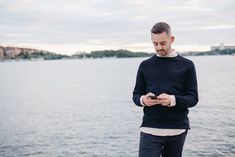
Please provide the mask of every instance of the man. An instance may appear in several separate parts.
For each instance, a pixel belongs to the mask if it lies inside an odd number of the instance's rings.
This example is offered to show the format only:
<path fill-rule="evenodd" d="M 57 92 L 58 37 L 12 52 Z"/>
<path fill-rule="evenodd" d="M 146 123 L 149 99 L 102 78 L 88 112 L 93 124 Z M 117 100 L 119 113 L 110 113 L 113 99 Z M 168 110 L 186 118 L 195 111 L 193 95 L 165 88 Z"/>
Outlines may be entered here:
<path fill-rule="evenodd" d="M 196 72 L 193 62 L 176 53 L 174 49 L 172 49 L 171 45 L 174 41 L 175 37 L 172 35 L 170 27 L 167 23 L 159 22 L 154 25 L 151 31 L 151 39 L 155 48 L 156 54 L 141 63 L 138 70 L 135 87 L 133 93 L 133 100 L 136 105 L 143 107 L 144 114 L 142 124 L 140 128 L 141 133 L 140 134 L 139 157 L 160 157 L 161 154 L 164 157 L 181 157 L 184 143 L 189 127 L 190 129 L 188 115 L 189 112 L 188 108 L 195 106 L 198 101 L 198 94 Z"/>

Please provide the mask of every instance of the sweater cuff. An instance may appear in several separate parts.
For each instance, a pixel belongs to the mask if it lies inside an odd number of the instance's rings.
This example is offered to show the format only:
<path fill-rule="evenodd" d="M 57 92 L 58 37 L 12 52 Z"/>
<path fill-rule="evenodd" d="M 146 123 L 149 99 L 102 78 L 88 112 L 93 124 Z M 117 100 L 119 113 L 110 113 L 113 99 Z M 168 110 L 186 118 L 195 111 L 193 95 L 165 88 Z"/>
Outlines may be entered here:
<path fill-rule="evenodd" d="M 174 97 L 174 95 L 170 95 L 171 101 L 170 105 L 167 107 L 172 107 L 176 105 L 175 95 Z"/>

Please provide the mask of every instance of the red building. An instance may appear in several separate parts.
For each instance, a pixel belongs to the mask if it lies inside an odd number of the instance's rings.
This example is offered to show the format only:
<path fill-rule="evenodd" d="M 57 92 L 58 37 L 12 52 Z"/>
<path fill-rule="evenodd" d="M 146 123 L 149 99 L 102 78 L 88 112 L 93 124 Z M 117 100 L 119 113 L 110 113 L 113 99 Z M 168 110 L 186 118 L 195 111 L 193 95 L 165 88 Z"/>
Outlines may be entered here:
<path fill-rule="evenodd" d="M 3 59 L 4 57 L 4 47 L 0 46 L 0 59 Z"/>

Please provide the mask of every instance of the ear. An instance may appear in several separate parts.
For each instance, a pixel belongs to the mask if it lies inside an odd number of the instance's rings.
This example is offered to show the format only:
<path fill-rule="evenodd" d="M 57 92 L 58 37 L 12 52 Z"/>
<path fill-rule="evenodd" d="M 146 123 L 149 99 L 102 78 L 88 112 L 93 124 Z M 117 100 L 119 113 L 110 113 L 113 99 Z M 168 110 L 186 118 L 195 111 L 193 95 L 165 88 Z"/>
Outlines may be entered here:
<path fill-rule="evenodd" d="M 175 39 L 175 36 L 171 36 L 170 39 L 171 39 L 171 43 L 173 43 Z"/>

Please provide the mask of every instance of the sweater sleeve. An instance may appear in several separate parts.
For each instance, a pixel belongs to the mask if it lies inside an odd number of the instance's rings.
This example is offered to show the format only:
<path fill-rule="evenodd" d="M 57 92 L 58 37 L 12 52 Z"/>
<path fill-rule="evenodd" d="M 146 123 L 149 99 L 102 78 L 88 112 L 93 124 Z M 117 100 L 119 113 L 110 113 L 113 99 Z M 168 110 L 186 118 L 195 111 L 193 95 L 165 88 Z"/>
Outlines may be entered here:
<path fill-rule="evenodd" d="M 139 67 L 137 72 L 136 83 L 134 88 L 133 95 L 132 99 L 137 106 L 143 107 L 140 101 L 140 98 L 141 96 L 147 94 L 145 93 L 146 89 L 146 85 L 145 81 L 142 67 L 142 62 Z"/>
<path fill-rule="evenodd" d="M 184 95 L 175 95 L 176 103 L 176 107 L 180 109 L 184 110 L 188 108 L 192 107 L 196 105 L 198 101 L 198 94 L 197 79 L 195 67 L 193 63 L 192 63 L 190 67 L 186 73 L 186 77 L 185 86 Z"/>

